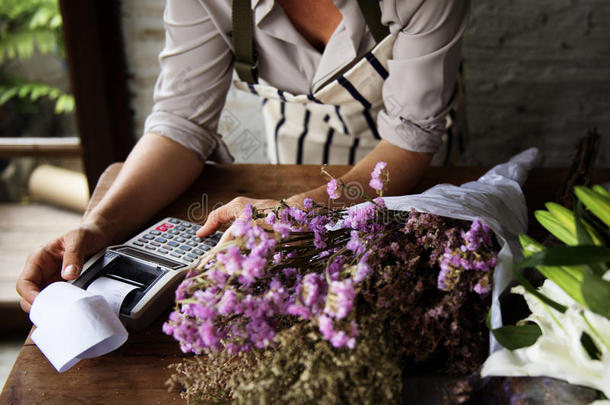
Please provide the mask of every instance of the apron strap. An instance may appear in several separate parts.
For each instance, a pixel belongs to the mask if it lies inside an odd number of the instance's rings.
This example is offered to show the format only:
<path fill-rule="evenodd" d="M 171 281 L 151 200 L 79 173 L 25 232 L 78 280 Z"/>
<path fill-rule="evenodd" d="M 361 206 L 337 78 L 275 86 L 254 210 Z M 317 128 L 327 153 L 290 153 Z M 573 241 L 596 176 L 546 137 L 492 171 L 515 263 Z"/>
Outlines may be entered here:
<path fill-rule="evenodd" d="M 358 0 L 358 3 L 367 25 L 376 43 L 379 43 L 390 34 L 389 28 L 381 23 L 381 17 L 380 0 Z"/>
<path fill-rule="evenodd" d="M 235 59 L 234 64 L 235 70 L 242 81 L 252 84 L 258 83 L 257 62 L 254 47 L 253 30 L 254 32 L 253 21 L 253 15 L 251 5 L 251 0 L 233 0 L 232 7 L 232 27 L 233 25 L 232 38 Z"/>
<path fill-rule="evenodd" d="M 235 58 L 234 65 L 236 71 L 240 79 L 245 82 L 251 84 L 258 83 L 257 62 L 254 47 L 254 36 L 253 15 L 251 5 L 251 0 L 233 0 L 232 5 L 232 38 Z M 358 3 L 367 25 L 377 44 L 390 34 L 389 28 L 381 23 L 381 17 L 380 0 L 358 0 Z"/>

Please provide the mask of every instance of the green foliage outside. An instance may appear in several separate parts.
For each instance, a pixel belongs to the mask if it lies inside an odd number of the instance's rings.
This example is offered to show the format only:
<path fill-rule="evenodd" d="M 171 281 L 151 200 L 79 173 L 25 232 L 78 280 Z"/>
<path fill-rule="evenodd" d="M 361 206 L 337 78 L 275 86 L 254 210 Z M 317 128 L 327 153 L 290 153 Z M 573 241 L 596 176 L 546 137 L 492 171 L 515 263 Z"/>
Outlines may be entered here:
<path fill-rule="evenodd" d="M 30 82 L 23 78 L 9 75 L 1 70 L 2 64 L 11 60 L 30 58 L 36 50 L 42 54 L 56 54 L 63 58 L 64 51 L 61 28 L 62 21 L 57 0 L 0 0 L 0 106 L 4 104 L 15 97 L 35 103 L 40 97 L 47 97 L 55 102 L 55 112 L 59 114 L 72 112 L 74 108 L 74 99 L 72 95 L 47 84 Z"/>

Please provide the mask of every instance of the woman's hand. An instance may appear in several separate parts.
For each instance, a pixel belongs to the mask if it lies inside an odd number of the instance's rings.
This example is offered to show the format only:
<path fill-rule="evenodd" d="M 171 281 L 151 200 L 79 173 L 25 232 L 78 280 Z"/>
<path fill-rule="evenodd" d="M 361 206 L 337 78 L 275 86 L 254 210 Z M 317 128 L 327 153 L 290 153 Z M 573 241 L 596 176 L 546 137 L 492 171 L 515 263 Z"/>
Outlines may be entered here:
<path fill-rule="evenodd" d="M 68 232 L 50 243 L 38 249 L 29 256 L 17 282 L 17 291 L 21 297 L 20 306 L 25 312 L 29 312 L 34 299 L 43 288 L 56 281 L 76 279 L 80 274 L 86 257 L 106 247 L 111 242 L 108 234 L 99 223 L 84 223 L 80 226 Z"/>
<path fill-rule="evenodd" d="M 212 211 L 208 216 L 205 223 L 202 226 L 196 233 L 198 237 L 203 238 L 211 234 L 224 224 L 243 217 L 245 208 L 247 204 L 251 204 L 253 208 L 260 209 L 272 208 L 276 206 L 280 203 L 278 200 L 268 199 L 256 199 L 244 197 L 236 197 L 228 203 Z M 221 243 L 227 240 L 231 239 L 231 228 L 229 228 L 218 243 Z"/>

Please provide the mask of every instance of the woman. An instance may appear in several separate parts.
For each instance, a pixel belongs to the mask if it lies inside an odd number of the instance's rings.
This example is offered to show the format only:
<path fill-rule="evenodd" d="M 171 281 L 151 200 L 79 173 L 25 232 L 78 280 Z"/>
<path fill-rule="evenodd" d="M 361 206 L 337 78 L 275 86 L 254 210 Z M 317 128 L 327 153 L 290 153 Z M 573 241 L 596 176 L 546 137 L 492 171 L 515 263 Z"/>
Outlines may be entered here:
<path fill-rule="evenodd" d="M 201 173 L 205 161 L 230 162 L 231 157 L 216 130 L 235 65 L 242 81 L 238 86 L 263 97 L 269 157 L 275 163 L 357 163 L 341 180 L 368 184 L 368 177 L 376 161 L 385 160 L 393 177 L 387 194 L 404 194 L 417 182 L 440 145 L 447 111 L 453 101 L 459 58 L 459 41 L 464 30 L 468 7 L 467 0 L 307 0 L 216 0 L 168 0 L 164 18 L 166 29 L 166 46 L 160 55 L 161 71 L 155 90 L 155 106 L 145 125 L 145 133 L 129 156 L 116 180 L 101 202 L 83 220 L 81 225 L 30 255 L 17 284 L 22 307 L 26 312 L 41 288 L 54 281 L 77 279 L 86 257 L 113 243 L 121 242 L 186 189 Z M 256 200 L 240 197 L 211 213 L 197 235 L 204 236 L 239 214 L 247 202 L 263 208 L 274 205 L 274 200 Z M 289 203 L 300 204 L 307 196 L 319 201 L 326 197 L 323 186 L 288 198 Z"/>

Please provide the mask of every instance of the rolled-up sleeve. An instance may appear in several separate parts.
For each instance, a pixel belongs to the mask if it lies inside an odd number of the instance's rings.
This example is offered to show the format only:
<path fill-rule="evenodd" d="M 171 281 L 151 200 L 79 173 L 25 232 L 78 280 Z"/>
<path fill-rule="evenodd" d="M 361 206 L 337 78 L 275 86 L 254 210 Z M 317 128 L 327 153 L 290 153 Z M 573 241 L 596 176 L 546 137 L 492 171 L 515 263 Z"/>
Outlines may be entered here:
<path fill-rule="evenodd" d="M 456 91 L 456 80 L 461 56 L 460 47 L 461 38 L 465 29 L 469 7 L 469 0 L 435 0 L 403 1 L 382 1 L 382 19 L 397 36 L 394 44 L 392 59 L 388 60 L 389 74 L 383 86 L 384 109 L 378 114 L 378 127 L 381 137 L 391 143 L 402 148 L 418 152 L 435 153 L 441 145 L 447 114 L 453 103 Z"/>
<path fill-rule="evenodd" d="M 212 160 L 222 163 L 232 162 L 232 157 L 217 131 L 219 119 L 231 81 L 233 59 L 230 47 L 200 2 L 196 0 L 168 0 L 165 8 L 164 19 L 166 36 L 165 45 L 159 56 L 161 70 L 154 89 L 154 108 L 145 123 L 144 133 L 155 133 L 171 139 L 197 154 L 203 160 Z"/>

